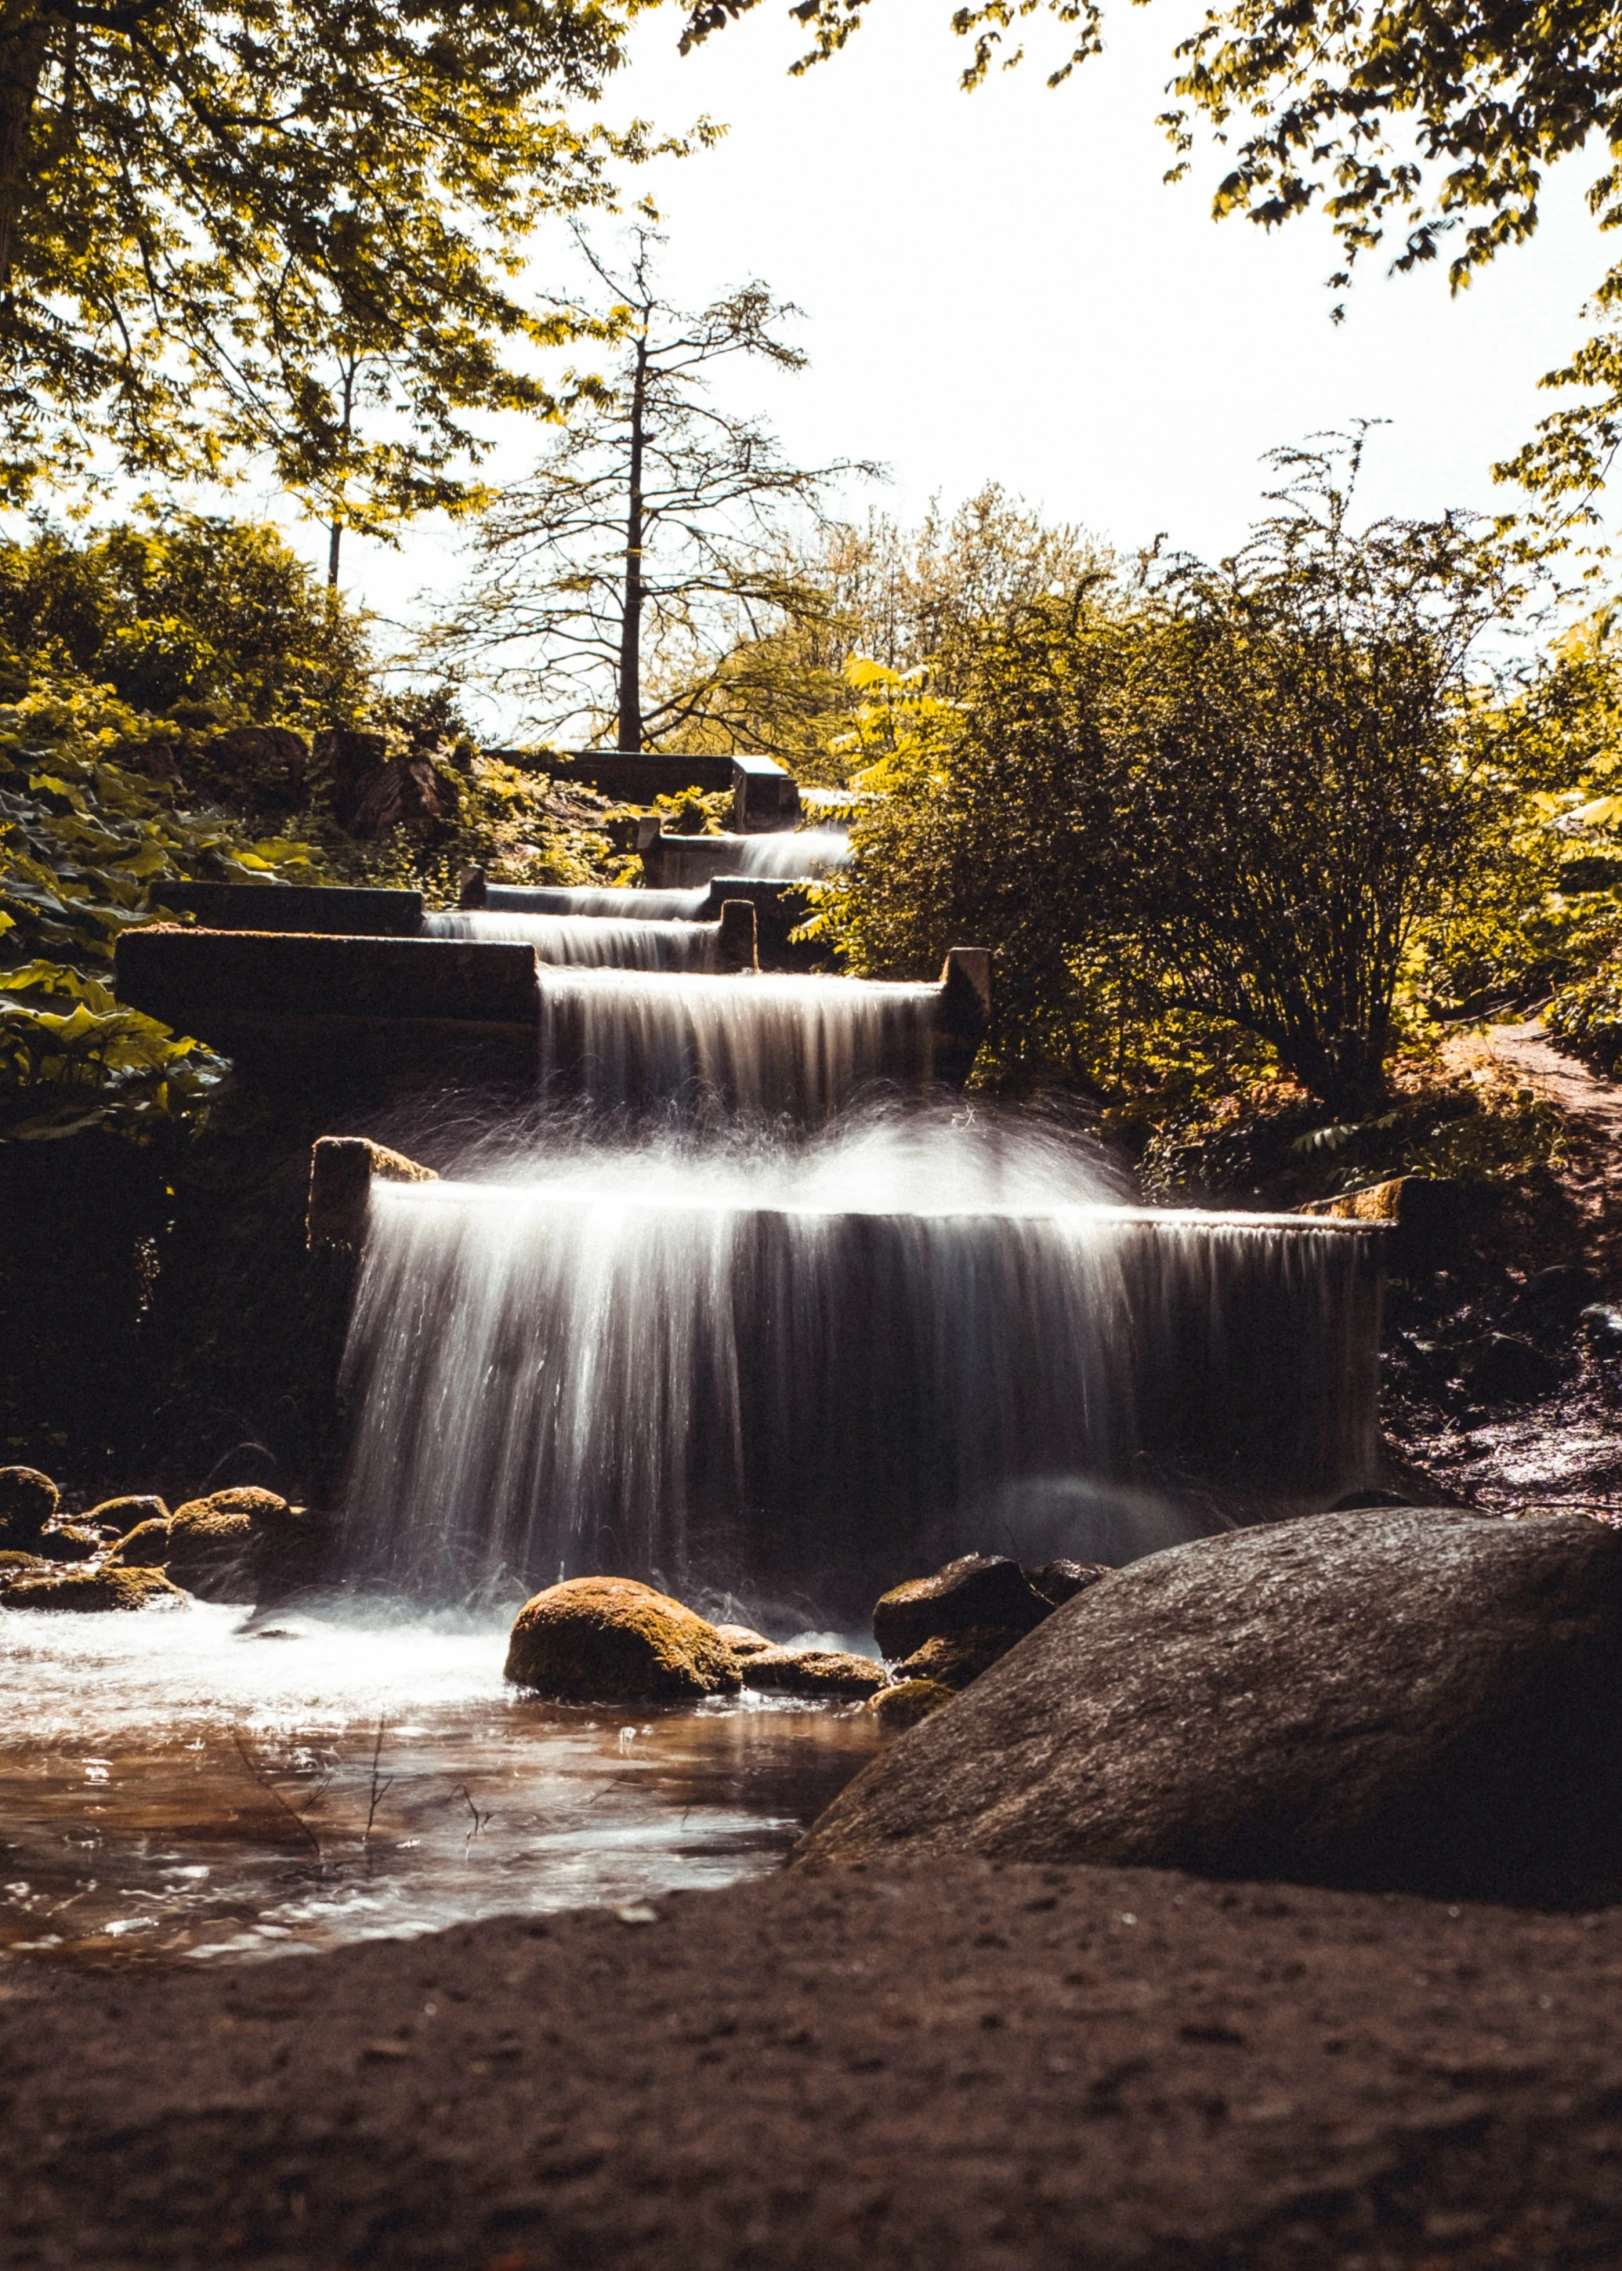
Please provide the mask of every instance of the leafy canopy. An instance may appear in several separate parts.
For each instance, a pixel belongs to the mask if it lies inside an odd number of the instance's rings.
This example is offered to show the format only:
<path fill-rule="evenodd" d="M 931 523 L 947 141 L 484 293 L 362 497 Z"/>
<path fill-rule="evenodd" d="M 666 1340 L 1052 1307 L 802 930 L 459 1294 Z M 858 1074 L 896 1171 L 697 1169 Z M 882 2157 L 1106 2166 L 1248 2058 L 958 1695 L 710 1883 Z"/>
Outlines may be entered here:
<path fill-rule="evenodd" d="M 1274 227 L 1316 208 L 1327 217 L 1343 259 L 1331 285 L 1345 287 L 1358 260 L 1383 251 L 1404 272 L 1446 257 L 1452 288 L 1461 289 L 1501 252 L 1535 234 L 1549 167 L 1596 145 L 1600 153 L 1587 202 L 1603 232 L 1622 224 L 1622 13 L 1599 0 L 1567 0 L 1540 8 L 1494 6 L 1491 0 L 1387 0 L 1380 7 L 1298 5 L 1298 0 L 1219 0 L 1173 49 L 1172 108 L 1160 117 L 1176 152 L 1170 179 L 1185 173 L 1203 127 L 1227 160 L 1213 197 L 1213 212 Z M 1583 513 L 1622 441 L 1622 263 L 1602 275 L 1590 311 L 1600 329 L 1543 383 L 1584 397 L 1544 422 L 1518 458 L 1497 469 L 1568 512 Z M 1051 18 L 1062 35 L 1047 81 L 1055 87 L 1104 46 L 1105 0 L 970 0 L 953 14 L 954 31 L 973 42 L 965 86 L 1024 60 L 1018 29 L 1030 18 Z M 797 71 L 840 50 L 864 18 L 868 0 L 799 0 L 789 11 L 810 29 L 812 43 Z M 696 0 L 682 40 L 687 48 L 757 5 L 759 0 Z"/>
<path fill-rule="evenodd" d="M 440 501 L 448 454 L 470 443 L 465 410 L 542 400 L 540 387 L 508 369 L 501 343 L 557 335 L 528 315 L 510 287 L 525 238 L 542 212 L 600 198 L 610 155 L 639 155 L 643 137 L 578 126 L 571 107 L 593 99 L 619 61 L 626 14 L 594 0 L 87 0 L 5 0 L 0 9 L 0 430 L 13 497 L 46 465 L 79 464 L 108 435 L 127 466 L 215 472 L 236 444 L 269 449 L 295 490 L 384 502 Z M 342 398 L 357 361 L 395 415 L 392 428 L 367 445 Z"/>

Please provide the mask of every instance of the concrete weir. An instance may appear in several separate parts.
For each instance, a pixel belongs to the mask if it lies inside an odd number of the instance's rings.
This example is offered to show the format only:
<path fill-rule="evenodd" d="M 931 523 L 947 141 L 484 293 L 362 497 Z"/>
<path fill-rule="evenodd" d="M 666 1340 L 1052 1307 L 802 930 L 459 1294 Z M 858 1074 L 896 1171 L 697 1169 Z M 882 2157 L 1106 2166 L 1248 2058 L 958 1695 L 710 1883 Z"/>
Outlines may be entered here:
<path fill-rule="evenodd" d="M 898 1575 L 995 1539 L 1024 1558 L 1125 1559 L 1229 1522 L 1311 1510 L 1372 1476 L 1375 1460 L 1384 1229 L 1361 1223 L 1146 1210 L 1025 1192 L 963 1194 L 931 1204 L 930 1165 L 952 1178 L 950 1139 L 925 1136 L 900 1178 L 888 1178 L 865 1139 L 835 1136 L 827 1176 L 713 1171 L 694 1179 L 645 1155 L 617 1154 L 511 1185 L 442 1180 L 361 1139 L 322 1140 L 313 1150 L 309 1228 L 312 1252 L 342 1255 L 351 1310 L 342 1401 L 349 1418 L 344 1549 L 357 1573 L 458 1598 L 600 1567 L 796 1586 L 855 1611 Z"/>
<path fill-rule="evenodd" d="M 847 979 L 756 976 L 756 908 L 743 900 L 723 903 L 715 925 L 716 974 L 696 977 L 640 970 L 560 968 L 525 940 L 156 925 L 126 931 L 116 947 L 116 983 L 121 1000 L 281 1081 L 368 1081 L 382 1092 L 408 1089 L 445 1079 L 542 1079 L 619 1106 L 685 1090 L 745 1102 L 754 1068 L 793 1058 L 787 1107 L 821 1117 L 875 1078 L 909 1087 L 966 1079 L 990 1012 L 990 958 L 985 949 L 953 948 L 934 987 L 868 986 Z M 247 887 L 242 896 L 261 902 L 281 896 L 271 888 Z"/>

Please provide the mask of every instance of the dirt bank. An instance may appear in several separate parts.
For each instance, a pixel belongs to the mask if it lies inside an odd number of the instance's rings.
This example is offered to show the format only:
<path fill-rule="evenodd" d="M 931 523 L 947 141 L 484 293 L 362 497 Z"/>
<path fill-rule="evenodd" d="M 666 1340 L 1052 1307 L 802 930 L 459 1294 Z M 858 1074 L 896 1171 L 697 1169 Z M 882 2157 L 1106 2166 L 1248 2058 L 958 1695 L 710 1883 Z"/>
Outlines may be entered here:
<path fill-rule="evenodd" d="M 966 1868 L 906 1880 L 786 1878 L 635 1910 L 495 1923 L 432 1938 L 242 1968 L 83 1976 L 12 1963 L 0 1970 L 0 2257 L 12 2271 L 34 2266 L 467 2266 L 486 2271 L 885 2266 L 891 2271 L 1030 2266 L 1456 2267 L 1589 2265 L 1622 2261 L 1622 2044 L 1614 2025 L 1622 1913 L 1556 1918 L 1276 1888 L 1224 1888 L 1151 1872 Z"/>

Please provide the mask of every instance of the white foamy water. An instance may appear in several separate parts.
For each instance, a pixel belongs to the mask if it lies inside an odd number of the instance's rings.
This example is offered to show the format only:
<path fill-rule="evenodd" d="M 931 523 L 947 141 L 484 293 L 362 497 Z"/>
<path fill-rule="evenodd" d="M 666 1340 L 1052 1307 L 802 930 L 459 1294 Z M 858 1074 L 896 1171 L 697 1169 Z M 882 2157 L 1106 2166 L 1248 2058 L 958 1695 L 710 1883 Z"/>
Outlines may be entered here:
<path fill-rule="evenodd" d="M 618 908 L 613 914 L 555 914 L 495 911 L 467 911 L 432 914 L 424 918 L 425 936 L 532 944 L 543 961 L 551 965 L 706 973 L 718 966 L 718 930 L 715 925 L 668 919 L 626 919 Z M 628 898 L 630 893 L 603 893 L 602 898 Z"/>
<path fill-rule="evenodd" d="M 707 886 L 685 889 L 657 890 L 572 887 L 527 887 L 487 885 L 485 913 L 524 913 L 605 918 L 623 921 L 695 920 L 705 909 L 709 896 Z"/>
<path fill-rule="evenodd" d="M 347 1361 L 356 1424 L 346 1529 L 352 1567 L 459 1598 L 605 1567 L 687 1585 L 797 1586 L 843 1611 L 871 1599 L 876 1585 L 969 1549 L 1118 1560 L 1191 1533 L 1181 1483 L 1325 1495 L 1365 1469 L 1372 1452 L 1374 1241 L 1340 1226 L 1111 1207 L 1086 1151 L 998 1127 L 901 1120 L 813 1143 L 711 1154 L 669 1146 L 575 1155 L 493 1182 L 376 1187 Z"/>
<path fill-rule="evenodd" d="M 849 835 L 844 829 L 831 827 L 757 834 L 739 840 L 734 871 L 741 875 L 787 879 L 817 878 L 835 871 L 850 861 Z"/>
<path fill-rule="evenodd" d="M 684 1101 L 700 1107 L 810 1121 L 828 1120 L 869 1084 L 883 1081 L 917 1093 L 932 1080 L 938 987 L 758 973 L 710 977 L 579 970 L 548 972 L 539 992 L 542 1080 L 578 1089 L 597 1105 L 611 1107 Z"/>

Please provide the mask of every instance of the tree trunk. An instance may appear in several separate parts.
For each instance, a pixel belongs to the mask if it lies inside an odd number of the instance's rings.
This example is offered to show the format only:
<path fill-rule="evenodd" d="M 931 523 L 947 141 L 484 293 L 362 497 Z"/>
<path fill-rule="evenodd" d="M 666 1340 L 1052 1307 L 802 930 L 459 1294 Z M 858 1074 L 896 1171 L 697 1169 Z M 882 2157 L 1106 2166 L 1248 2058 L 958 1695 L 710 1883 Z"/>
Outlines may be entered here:
<path fill-rule="evenodd" d="M 336 593 L 338 585 L 341 542 L 343 527 L 340 521 L 334 520 L 329 526 L 329 543 L 327 581 L 329 592 Z"/>
<path fill-rule="evenodd" d="M 626 524 L 626 558 L 618 687 L 618 749 L 638 753 L 643 747 L 643 722 L 640 704 L 640 638 L 644 593 L 643 570 L 643 465 L 647 342 L 638 340 L 632 392 L 629 491 Z"/>
<path fill-rule="evenodd" d="M 33 117 L 46 58 L 51 22 L 36 0 L 11 0 L 0 9 L 0 290 L 10 289 L 19 224 L 26 204 Z"/>

